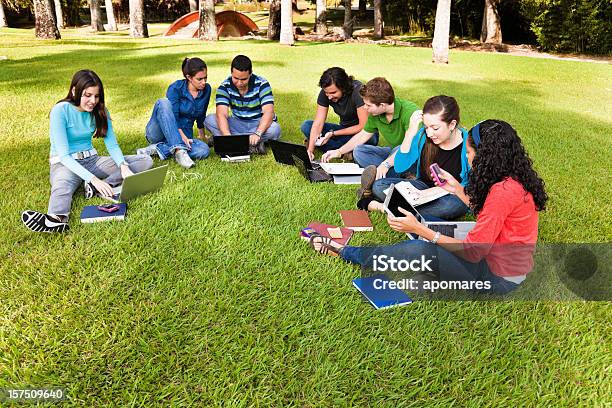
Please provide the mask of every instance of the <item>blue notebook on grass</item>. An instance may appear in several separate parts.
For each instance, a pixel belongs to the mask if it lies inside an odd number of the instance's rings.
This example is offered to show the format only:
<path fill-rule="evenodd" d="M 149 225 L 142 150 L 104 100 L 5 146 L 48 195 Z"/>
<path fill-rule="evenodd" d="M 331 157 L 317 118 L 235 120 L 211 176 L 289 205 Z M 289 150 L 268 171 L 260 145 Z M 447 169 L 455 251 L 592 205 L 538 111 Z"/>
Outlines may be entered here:
<path fill-rule="evenodd" d="M 124 220 L 127 212 L 127 203 L 118 203 L 119 209 L 113 212 L 107 212 L 100 210 L 97 205 L 85 206 L 82 211 L 80 217 L 82 223 L 90 223 L 106 221 L 117 220 Z"/>
<path fill-rule="evenodd" d="M 390 289 L 388 283 L 393 281 L 383 274 L 379 274 L 373 276 L 361 278 L 357 278 L 352 281 L 356 289 L 377 309 L 382 309 L 409 304 L 413 301 L 406 293 L 399 289 Z"/>

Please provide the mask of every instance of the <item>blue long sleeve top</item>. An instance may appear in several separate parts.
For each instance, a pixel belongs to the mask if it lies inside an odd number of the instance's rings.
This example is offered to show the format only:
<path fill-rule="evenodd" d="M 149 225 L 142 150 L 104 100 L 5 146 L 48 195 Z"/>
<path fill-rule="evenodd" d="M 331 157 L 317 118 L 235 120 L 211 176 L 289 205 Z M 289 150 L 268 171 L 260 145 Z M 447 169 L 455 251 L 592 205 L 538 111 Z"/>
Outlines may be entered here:
<path fill-rule="evenodd" d="M 407 170 L 416 162 L 416 178 L 420 180 L 421 154 L 427 138 L 425 132 L 425 128 L 422 127 L 413 138 L 409 151 L 404 152 L 400 146 L 396 154 L 394 161 L 394 168 L 397 173 L 401 173 Z M 470 168 L 467 158 L 467 154 L 466 145 L 468 137 L 468 131 L 462 127 L 461 130 L 463 139 L 461 153 L 461 185 L 465 186 L 467 185 Z"/>
<path fill-rule="evenodd" d="M 196 122 L 199 129 L 204 128 L 204 122 L 212 90 L 211 86 L 207 83 L 204 89 L 198 92 L 198 95 L 194 98 L 189 91 L 188 86 L 188 81 L 185 79 L 174 81 L 167 89 L 166 96 L 171 103 L 173 112 L 178 126 L 188 138 L 193 139 L 193 123 Z"/>
<path fill-rule="evenodd" d="M 94 116 L 89 112 L 82 112 L 69 102 L 60 102 L 53 107 L 50 116 L 50 157 L 58 156 L 61 163 L 88 183 L 95 176 L 69 155 L 78 152 L 93 149 L 92 138 L 96 130 Z M 109 114 L 108 116 L 108 130 L 104 142 L 109 154 L 118 166 L 125 161 L 114 132 Z"/>

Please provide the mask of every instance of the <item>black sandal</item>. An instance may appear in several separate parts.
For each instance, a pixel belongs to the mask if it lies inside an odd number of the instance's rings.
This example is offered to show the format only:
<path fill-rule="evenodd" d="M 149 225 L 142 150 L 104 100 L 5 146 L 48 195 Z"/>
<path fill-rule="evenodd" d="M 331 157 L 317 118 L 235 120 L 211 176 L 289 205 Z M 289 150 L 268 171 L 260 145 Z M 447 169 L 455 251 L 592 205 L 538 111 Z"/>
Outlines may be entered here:
<path fill-rule="evenodd" d="M 332 245 L 332 239 L 328 237 L 322 236 L 321 234 L 314 232 L 311 236 L 309 240 L 310 245 L 316 251 L 321 254 L 327 255 L 331 252 L 339 256 L 339 249 Z M 315 247 L 314 239 L 316 238 L 321 238 L 320 242 L 316 242 L 320 244 L 318 251 Z"/>

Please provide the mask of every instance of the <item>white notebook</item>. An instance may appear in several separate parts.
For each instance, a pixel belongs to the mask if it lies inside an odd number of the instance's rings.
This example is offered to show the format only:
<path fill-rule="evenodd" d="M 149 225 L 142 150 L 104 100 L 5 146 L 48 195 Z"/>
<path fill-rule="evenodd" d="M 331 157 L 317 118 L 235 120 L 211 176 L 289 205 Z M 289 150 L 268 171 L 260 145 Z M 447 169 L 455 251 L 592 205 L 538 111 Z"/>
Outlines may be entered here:
<path fill-rule="evenodd" d="M 320 163 L 320 165 L 326 173 L 333 175 L 361 175 L 365 169 L 359 167 L 356 163 Z"/>

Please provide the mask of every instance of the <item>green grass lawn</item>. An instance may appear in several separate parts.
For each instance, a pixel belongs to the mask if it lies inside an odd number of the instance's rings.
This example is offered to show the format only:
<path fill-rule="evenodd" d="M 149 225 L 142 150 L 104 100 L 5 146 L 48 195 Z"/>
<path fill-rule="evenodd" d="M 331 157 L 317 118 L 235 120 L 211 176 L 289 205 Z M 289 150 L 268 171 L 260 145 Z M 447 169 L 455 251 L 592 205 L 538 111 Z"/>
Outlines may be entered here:
<path fill-rule="evenodd" d="M 314 115 L 318 76 L 327 66 L 340 65 L 361 80 L 384 75 L 394 85 L 397 95 L 422 105 L 428 97 L 442 93 L 458 98 L 465 127 L 487 118 L 505 119 L 516 127 L 548 188 L 549 209 L 539 217 L 541 242 L 610 242 L 612 235 L 610 193 L 612 68 L 608 65 L 452 51 L 448 67 L 431 65 L 431 49 L 349 44 L 300 43 L 290 48 L 263 41 L 222 41 L 216 44 L 155 38 L 135 41 L 124 33 L 91 35 L 82 30 L 67 30 L 59 42 L 35 41 L 31 30 L 1 29 L 0 38 L 0 88 L 0 215 L 4 224 L 0 242 L 0 387 L 66 386 L 70 404 L 84 406 L 220 405 L 237 406 L 604 406 L 610 403 L 610 302 L 567 301 L 447 302 L 422 301 L 396 310 L 375 312 L 350 285 L 360 269 L 313 253 L 297 234 L 311 220 L 339 224 L 338 210 L 354 208 L 354 187 L 306 183 L 294 168 L 277 166 L 271 154 L 232 166 L 213 156 L 187 172 L 169 160 L 171 175 L 162 191 L 130 202 L 129 218 L 121 223 L 79 224 L 78 214 L 86 202 L 80 195 L 74 200 L 70 233 L 52 236 L 30 233 L 20 222 L 19 213 L 27 208 L 45 211 L 48 197 L 49 110 L 65 95 L 73 72 L 85 68 L 96 70 L 104 82 L 108 107 L 124 154 L 144 145 L 144 128 L 155 100 L 163 95 L 169 83 L 178 78 L 183 57 L 196 55 L 207 61 L 209 81 L 215 87 L 229 74 L 229 62 L 239 52 L 252 57 L 256 73 L 272 82 L 283 139 L 300 142 L 299 123 Z M 388 228 L 382 214 L 372 214 L 375 232 L 357 234 L 353 243 L 396 242 L 404 238 Z M 552 275 L 540 281 L 542 291 L 566 291 Z M 164 30 L 162 25 L 150 27 L 154 35 Z"/>

